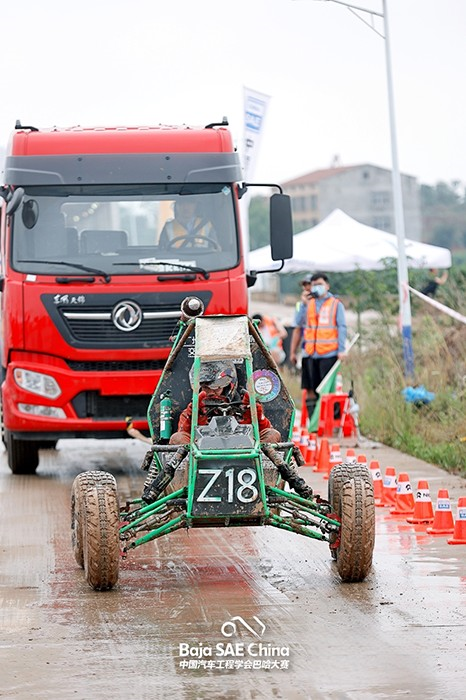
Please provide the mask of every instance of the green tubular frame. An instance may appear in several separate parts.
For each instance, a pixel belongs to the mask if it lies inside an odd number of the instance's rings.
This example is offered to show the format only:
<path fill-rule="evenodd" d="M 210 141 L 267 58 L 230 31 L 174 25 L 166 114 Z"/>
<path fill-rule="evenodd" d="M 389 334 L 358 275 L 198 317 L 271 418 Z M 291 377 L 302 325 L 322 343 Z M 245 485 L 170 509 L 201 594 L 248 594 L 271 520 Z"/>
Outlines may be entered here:
<path fill-rule="evenodd" d="M 296 532 L 312 538 L 321 540 L 328 541 L 328 535 L 309 529 L 312 527 L 317 527 L 317 525 L 312 525 L 304 520 L 298 519 L 292 520 L 289 518 L 284 518 L 275 514 L 270 514 L 266 524 L 290 531 Z M 315 502 L 303 498 L 297 495 L 282 490 L 275 487 L 267 487 L 267 492 L 286 498 L 286 503 L 297 504 L 302 511 L 307 512 L 316 518 L 339 528 L 340 522 L 322 514 L 317 510 L 318 506 Z M 280 504 L 277 504 L 276 508 L 280 509 Z"/>
<path fill-rule="evenodd" d="M 310 524 L 306 520 L 298 518 L 283 517 L 271 512 L 271 508 L 267 501 L 267 494 L 271 494 L 285 499 L 283 504 L 296 505 L 302 511 L 311 515 L 317 519 L 339 528 L 340 522 L 320 513 L 315 502 L 275 487 L 266 486 L 261 478 L 260 483 L 261 498 L 264 507 L 263 524 L 272 526 L 323 541 L 329 541 L 328 534 L 321 533 L 314 529 L 317 525 Z M 129 543 L 128 549 L 132 549 L 152 540 L 181 528 L 187 528 L 192 527 L 194 521 L 201 521 L 208 518 L 212 520 L 212 516 L 192 516 L 192 496 L 191 500 L 191 509 L 189 505 L 189 495 L 190 485 L 159 499 L 152 504 L 143 507 L 133 512 L 137 517 L 121 527 L 120 531 L 123 535 L 152 516 L 161 512 L 174 500 L 188 496 L 188 507 L 187 511 Z M 215 454 L 221 454 L 226 458 L 232 457 L 237 458 L 236 452 L 215 450 Z M 226 517 L 236 518 L 234 513 L 230 516 L 219 516 L 219 522 L 224 521 Z M 249 459 L 254 456 L 254 450 L 242 456 Z M 280 509 L 280 503 L 272 504 L 272 509 Z M 208 454 L 200 452 L 201 457 L 208 459 Z M 195 479 L 193 477 L 191 488 L 193 492 Z M 259 459 L 258 466 L 262 470 Z M 122 518 L 126 517 L 123 512 Z"/>
<path fill-rule="evenodd" d="M 129 514 L 123 511 L 121 515 L 122 523 L 120 534 L 124 536 L 153 516 L 164 512 L 175 499 L 186 499 L 186 510 L 180 514 L 129 543 L 126 549 L 133 549 L 145 543 L 181 528 L 189 528 L 206 520 L 212 521 L 218 517 L 219 525 L 227 518 L 232 520 L 231 525 L 241 525 L 241 515 L 235 514 L 218 516 L 206 515 L 193 515 L 194 496 L 198 467 L 199 463 L 220 458 L 227 461 L 249 460 L 254 462 L 258 477 L 258 487 L 263 509 L 260 517 L 263 524 L 294 532 L 315 539 L 329 541 L 329 535 L 316 530 L 318 524 L 309 523 L 303 518 L 283 517 L 271 511 L 280 510 L 280 502 L 268 504 L 268 494 L 284 499 L 281 503 L 298 507 L 303 513 L 307 513 L 318 520 L 339 528 L 339 522 L 319 512 L 317 503 L 276 487 L 265 486 L 257 413 L 257 403 L 252 378 L 253 370 L 251 357 L 245 357 L 246 387 L 250 398 L 254 443 L 251 448 L 200 450 L 195 442 L 199 411 L 199 379 L 201 360 L 200 356 L 195 356 L 193 366 L 193 384 L 191 440 L 189 453 L 188 482 L 186 486 L 147 505 L 140 499 L 131 500 L 132 505 L 144 504 Z M 189 327 L 194 321 L 180 322 L 180 327 L 173 346 L 172 353 L 187 334 Z M 292 448 L 288 448 L 283 457 L 288 464 L 292 456 Z M 159 469 L 163 467 L 158 455 L 155 451 L 154 458 Z M 293 422 L 291 422 L 288 439 L 291 439 Z M 296 411 L 293 406 L 293 418 Z M 282 479 L 278 475 L 277 483 Z M 149 424 L 152 435 L 152 426 Z"/>
<path fill-rule="evenodd" d="M 228 461 L 247 460 L 253 460 L 257 469 L 259 489 L 264 510 L 265 518 L 270 515 L 266 497 L 263 469 L 260 457 L 261 453 L 257 414 L 257 406 L 252 376 L 253 371 L 251 358 L 244 357 L 247 384 L 246 388 L 249 394 L 254 441 L 254 447 L 231 450 L 200 450 L 195 443 L 195 431 L 198 424 L 199 406 L 199 389 L 199 377 L 201 362 L 201 358 L 196 355 L 193 365 L 193 383 L 194 387 L 193 400 L 193 408 L 191 434 L 191 448 L 189 457 L 187 517 L 191 520 L 192 516 L 194 493 L 198 466 L 198 462 L 220 457 Z M 208 516 L 195 516 L 200 520 Z M 232 513 L 231 518 L 236 514 Z"/>

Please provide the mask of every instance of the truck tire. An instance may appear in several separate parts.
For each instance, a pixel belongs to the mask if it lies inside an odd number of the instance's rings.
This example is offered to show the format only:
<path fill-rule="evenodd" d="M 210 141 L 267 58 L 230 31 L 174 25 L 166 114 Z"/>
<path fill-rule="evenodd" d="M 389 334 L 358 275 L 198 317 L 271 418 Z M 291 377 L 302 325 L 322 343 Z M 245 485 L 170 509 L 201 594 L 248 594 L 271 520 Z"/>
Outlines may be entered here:
<path fill-rule="evenodd" d="M 360 582 L 367 576 L 372 564 L 372 558 L 375 540 L 375 516 L 374 499 L 372 478 L 366 465 L 339 465 L 333 468 L 329 480 L 329 500 L 335 513 L 341 522 L 340 532 L 331 535 L 330 542 L 339 546 L 331 548 L 332 556 L 336 561 L 337 570 L 343 582 Z"/>
<path fill-rule="evenodd" d="M 116 481 L 110 473 L 93 471 L 78 475 L 75 491 L 75 514 L 77 510 L 80 523 L 76 526 L 76 545 L 75 556 L 77 560 L 80 556 L 80 533 L 81 535 L 83 561 L 86 581 L 95 590 L 103 591 L 111 589 L 118 582 L 120 549 L 119 538 L 119 508 Z"/>
<path fill-rule="evenodd" d="M 49 450 L 55 449 L 57 444 L 58 440 L 48 440 L 42 439 L 37 442 L 38 448 L 41 449 L 51 449 Z"/>
<path fill-rule="evenodd" d="M 11 432 L 5 429 L 4 431 L 6 448 L 8 457 L 8 465 L 13 474 L 35 474 L 39 462 L 39 449 L 37 441 L 17 440 L 12 436 Z"/>

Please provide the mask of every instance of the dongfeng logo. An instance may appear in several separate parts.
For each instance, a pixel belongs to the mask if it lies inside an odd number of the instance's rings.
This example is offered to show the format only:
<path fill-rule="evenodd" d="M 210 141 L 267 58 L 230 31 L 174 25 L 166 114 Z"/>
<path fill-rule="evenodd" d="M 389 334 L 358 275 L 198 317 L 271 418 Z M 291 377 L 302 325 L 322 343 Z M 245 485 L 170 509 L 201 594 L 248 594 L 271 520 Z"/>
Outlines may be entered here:
<path fill-rule="evenodd" d="M 118 303 L 114 308 L 112 314 L 112 319 L 113 323 L 118 330 L 126 332 L 131 332 L 138 328 L 142 321 L 143 315 L 141 308 L 137 303 L 127 300 Z"/>

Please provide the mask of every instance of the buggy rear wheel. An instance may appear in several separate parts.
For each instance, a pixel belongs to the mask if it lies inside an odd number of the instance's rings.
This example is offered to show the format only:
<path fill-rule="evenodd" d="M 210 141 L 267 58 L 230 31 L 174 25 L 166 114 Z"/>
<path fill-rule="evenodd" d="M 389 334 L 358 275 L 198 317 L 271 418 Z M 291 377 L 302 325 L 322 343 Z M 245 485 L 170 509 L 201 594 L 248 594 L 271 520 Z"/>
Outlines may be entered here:
<path fill-rule="evenodd" d="M 118 582 L 120 549 L 119 542 L 119 508 L 116 482 L 113 476 L 105 472 L 92 471 L 83 473 L 76 477 L 72 491 L 72 540 L 75 557 L 78 564 L 84 568 L 86 581 L 96 590 L 109 590 Z"/>
<path fill-rule="evenodd" d="M 341 527 L 339 533 L 332 533 L 330 540 L 332 557 L 335 559 L 338 572 L 344 582 L 360 582 L 367 576 L 372 564 L 372 558 L 375 540 L 375 512 L 372 477 L 367 467 L 363 465 L 347 465 L 343 464 L 332 468 L 329 479 L 329 501 L 334 512 L 341 521 Z"/>

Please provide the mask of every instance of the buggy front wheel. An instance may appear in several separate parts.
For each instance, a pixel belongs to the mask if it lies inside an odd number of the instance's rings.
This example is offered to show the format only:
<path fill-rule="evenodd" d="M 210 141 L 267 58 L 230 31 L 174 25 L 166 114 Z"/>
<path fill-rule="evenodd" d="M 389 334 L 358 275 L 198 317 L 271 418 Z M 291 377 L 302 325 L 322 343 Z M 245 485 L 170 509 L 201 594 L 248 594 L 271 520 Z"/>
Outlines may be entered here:
<path fill-rule="evenodd" d="M 111 589 L 118 582 L 120 549 L 119 542 L 119 508 L 116 482 L 113 476 L 107 472 L 91 471 L 76 476 L 72 491 L 72 544 L 77 563 L 84 568 L 86 580 L 93 589 L 102 591 Z"/>
<path fill-rule="evenodd" d="M 335 514 L 341 522 L 340 532 L 331 538 L 331 549 L 332 555 L 336 562 L 337 571 L 344 582 L 362 582 L 371 568 L 373 552 L 375 541 L 375 516 L 374 499 L 372 478 L 368 469 L 362 465 L 338 465 L 331 470 L 329 488 L 329 500 Z"/>

